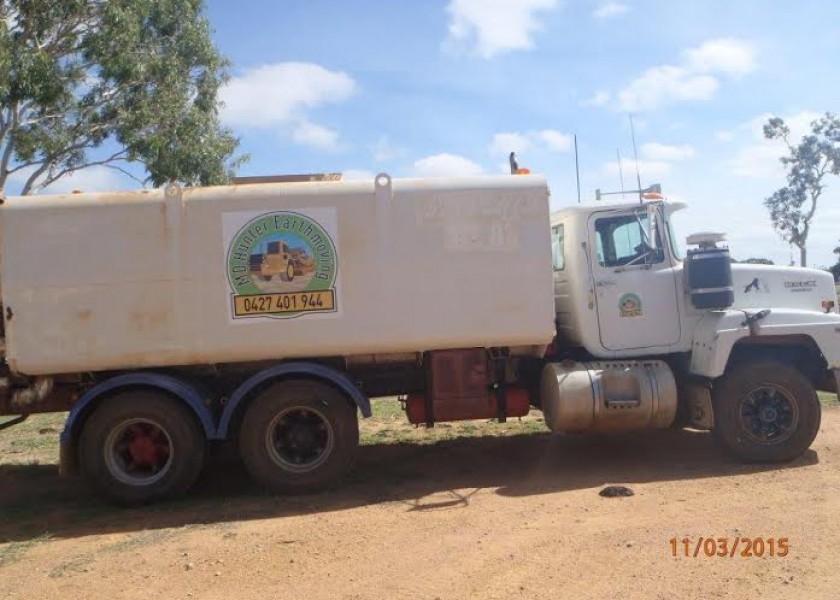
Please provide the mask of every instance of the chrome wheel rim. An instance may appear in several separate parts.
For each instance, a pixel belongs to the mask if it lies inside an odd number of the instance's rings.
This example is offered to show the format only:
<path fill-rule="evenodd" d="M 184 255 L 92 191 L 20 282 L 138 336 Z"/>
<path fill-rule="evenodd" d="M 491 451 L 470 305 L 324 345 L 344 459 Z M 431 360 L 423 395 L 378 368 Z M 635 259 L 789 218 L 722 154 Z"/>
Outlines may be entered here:
<path fill-rule="evenodd" d="M 168 433 L 160 424 L 146 418 L 136 418 L 124 421 L 112 429 L 107 438 L 104 447 L 104 455 L 106 466 L 111 474 L 120 482 L 133 486 L 145 486 L 153 484 L 162 479 L 173 466 L 174 450 L 171 438 Z"/>

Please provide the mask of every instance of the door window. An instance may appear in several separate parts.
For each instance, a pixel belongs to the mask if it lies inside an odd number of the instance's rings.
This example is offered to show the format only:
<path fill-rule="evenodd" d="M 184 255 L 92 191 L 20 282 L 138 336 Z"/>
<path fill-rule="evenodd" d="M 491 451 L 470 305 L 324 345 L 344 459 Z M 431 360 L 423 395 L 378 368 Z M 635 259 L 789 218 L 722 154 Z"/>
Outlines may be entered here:
<path fill-rule="evenodd" d="M 664 257 L 658 232 L 655 251 L 647 241 L 647 232 L 649 231 L 647 214 L 631 214 L 618 216 L 600 218 L 595 221 L 596 241 L 599 264 L 604 267 L 617 267 L 631 264 L 651 264 L 664 261 Z"/>

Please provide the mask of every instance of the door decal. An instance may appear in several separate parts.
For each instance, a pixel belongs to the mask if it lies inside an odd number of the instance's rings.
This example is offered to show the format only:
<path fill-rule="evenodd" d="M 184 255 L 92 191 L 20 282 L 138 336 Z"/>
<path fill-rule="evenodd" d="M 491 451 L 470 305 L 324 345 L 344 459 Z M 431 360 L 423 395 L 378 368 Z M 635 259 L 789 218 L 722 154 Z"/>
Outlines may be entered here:
<path fill-rule="evenodd" d="M 631 293 L 626 293 L 620 297 L 619 304 L 619 311 L 620 317 L 640 317 L 643 315 L 642 302 L 638 295 Z"/>

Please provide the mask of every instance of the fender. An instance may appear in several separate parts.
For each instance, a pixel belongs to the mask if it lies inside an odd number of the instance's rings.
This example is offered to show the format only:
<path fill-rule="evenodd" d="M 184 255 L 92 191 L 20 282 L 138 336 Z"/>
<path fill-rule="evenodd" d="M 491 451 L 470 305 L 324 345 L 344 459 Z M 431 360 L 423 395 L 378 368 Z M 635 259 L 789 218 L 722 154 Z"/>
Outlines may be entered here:
<path fill-rule="evenodd" d="M 822 313 L 806 310 L 779 308 L 771 308 L 767 316 L 755 322 L 752 327 L 744 325 L 746 315 L 744 311 L 737 310 L 717 311 L 706 313 L 696 325 L 691 352 L 691 373 L 711 378 L 716 378 L 723 374 L 733 347 L 741 339 L 753 336 L 769 336 L 804 335 L 811 338 L 825 358 L 829 369 L 840 369 L 840 313 Z M 758 313 L 759 309 L 749 310 L 750 314 Z"/>
<path fill-rule="evenodd" d="M 98 384 L 84 394 L 72 407 L 60 437 L 60 449 L 59 472 L 62 476 L 75 475 L 78 469 L 76 454 L 76 442 L 85 418 L 92 408 L 92 404 L 104 394 L 121 388 L 138 386 L 155 388 L 172 394 L 180 399 L 191 409 L 198 419 L 208 440 L 216 438 L 216 430 L 211 412 L 205 405 L 199 392 L 188 383 L 175 377 L 158 373 L 138 372 L 119 375 Z"/>
<path fill-rule="evenodd" d="M 63 445 L 72 441 L 90 408 L 92 403 L 104 394 L 125 387 L 148 387 L 160 389 L 181 399 L 193 412 L 199 421 L 208 439 L 214 439 L 216 432 L 214 422 L 210 409 L 205 405 L 199 392 L 187 382 L 172 376 L 158 373 L 136 372 L 116 376 L 98 384 L 88 391 L 73 405 L 60 438 Z"/>
<path fill-rule="evenodd" d="M 225 406 L 218 428 L 216 439 L 227 439 L 231 422 L 243 400 L 260 385 L 272 379 L 303 376 L 307 378 L 320 380 L 334 385 L 339 388 L 355 402 L 363 417 L 367 418 L 372 415 L 370 402 L 367 397 L 344 373 L 317 363 L 303 362 L 291 362 L 273 366 L 259 372 L 252 376 L 239 386 Z"/>

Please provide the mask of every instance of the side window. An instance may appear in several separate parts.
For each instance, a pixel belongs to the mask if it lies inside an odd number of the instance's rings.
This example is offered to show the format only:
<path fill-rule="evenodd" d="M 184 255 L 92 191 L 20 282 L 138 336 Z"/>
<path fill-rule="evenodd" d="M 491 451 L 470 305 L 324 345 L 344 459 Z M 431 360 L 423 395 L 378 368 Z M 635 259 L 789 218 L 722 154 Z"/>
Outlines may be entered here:
<path fill-rule="evenodd" d="M 553 267 L 555 271 L 560 271 L 564 270 L 565 266 L 564 237 L 564 225 L 561 224 L 552 228 L 552 253 Z"/>
<path fill-rule="evenodd" d="M 648 215 L 637 215 L 633 214 L 596 219 L 595 225 L 599 265 L 606 267 L 617 267 L 629 264 L 648 264 L 662 262 L 664 258 L 657 231 L 657 250 L 653 250 L 646 241 L 648 226 Z"/>

